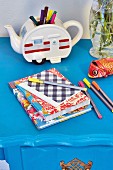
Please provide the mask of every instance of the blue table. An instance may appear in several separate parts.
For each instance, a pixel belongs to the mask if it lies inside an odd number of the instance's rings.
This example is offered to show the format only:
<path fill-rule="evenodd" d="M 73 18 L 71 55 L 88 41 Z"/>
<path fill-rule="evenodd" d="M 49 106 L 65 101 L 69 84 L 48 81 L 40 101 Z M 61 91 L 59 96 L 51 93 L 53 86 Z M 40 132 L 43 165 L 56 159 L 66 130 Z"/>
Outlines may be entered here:
<path fill-rule="evenodd" d="M 55 68 L 57 69 L 73 83 L 76 84 L 85 77 L 92 81 L 92 80 L 88 78 L 88 69 L 90 62 L 94 59 L 89 54 L 89 50 L 91 46 L 91 40 L 82 40 L 77 43 L 73 48 L 68 58 L 63 59 L 61 63 L 57 64 L 52 64 L 48 61 L 42 65 L 36 65 L 26 62 L 22 55 L 15 53 L 11 47 L 9 38 L 0 38 L 0 44 L 1 48 L 0 53 L 0 96 L 1 100 L 0 109 L 0 159 L 6 159 L 10 165 L 11 170 L 38 170 L 49 169 L 56 170 L 60 170 L 61 168 L 59 164 L 60 160 L 64 160 L 66 164 L 68 162 L 75 158 L 79 159 L 86 163 L 90 160 L 93 162 L 92 170 L 100 170 L 113 169 L 113 164 L 112 160 L 113 156 L 113 114 L 98 98 L 92 91 L 88 89 L 90 94 L 94 100 L 101 113 L 103 117 L 103 120 L 98 119 L 94 111 L 89 112 L 83 115 L 58 124 L 42 130 L 37 130 L 13 94 L 8 86 L 8 82 L 42 71 L 46 69 Z M 112 75 L 107 78 L 96 79 L 97 83 L 101 86 L 111 99 L 113 100 L 113 93 L 112 88 L 113 86 Z"/>

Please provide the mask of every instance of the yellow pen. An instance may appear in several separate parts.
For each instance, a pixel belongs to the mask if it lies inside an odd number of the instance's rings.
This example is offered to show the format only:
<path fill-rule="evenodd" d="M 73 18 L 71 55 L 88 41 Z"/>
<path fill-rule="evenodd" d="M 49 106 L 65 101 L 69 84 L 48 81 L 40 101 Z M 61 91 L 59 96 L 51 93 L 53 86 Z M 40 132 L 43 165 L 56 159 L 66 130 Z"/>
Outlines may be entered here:
<path fill-rule="evenodd" d="M 28 78 L 28 81 L 32 81 L 31 82 L 43 84 L 44 82 L 42 80 L 34 78 Z"/>
<path fill-rule="evenodd" d="M 62 87 L 71 88 L 73 89 L 86 91 L 87 89 L 88 88 L 84 88 L 72 85 L 59 83 L 52 82 L 48 81 L 44 81 L 36 78 L 28 78 L 28 81 L 30 81 L 35 83 L 46 84 L 58 86 Z"/>
<path fill-rule="evenodd" d="M 54 11 L 53 10 L 49 10 L 47 15 L 46 22 L 48 23 L 51 18 L 52 15 Z"/>

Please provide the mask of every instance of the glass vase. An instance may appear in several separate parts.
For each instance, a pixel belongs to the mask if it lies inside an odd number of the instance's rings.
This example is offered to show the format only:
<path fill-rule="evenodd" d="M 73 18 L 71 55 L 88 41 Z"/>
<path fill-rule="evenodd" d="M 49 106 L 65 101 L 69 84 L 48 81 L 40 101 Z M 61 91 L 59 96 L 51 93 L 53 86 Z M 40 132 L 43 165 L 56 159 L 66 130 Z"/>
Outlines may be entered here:
<path fill-rule="evenodd" d="M 113 0 L 93 0 L 93 3 L 90 12 L 89 25 L 91 41 L 92 41 L 92 46 L 93 46 L 90 50 L 90 55 L 97 58 L 102 58 L 113 57 Z"/>

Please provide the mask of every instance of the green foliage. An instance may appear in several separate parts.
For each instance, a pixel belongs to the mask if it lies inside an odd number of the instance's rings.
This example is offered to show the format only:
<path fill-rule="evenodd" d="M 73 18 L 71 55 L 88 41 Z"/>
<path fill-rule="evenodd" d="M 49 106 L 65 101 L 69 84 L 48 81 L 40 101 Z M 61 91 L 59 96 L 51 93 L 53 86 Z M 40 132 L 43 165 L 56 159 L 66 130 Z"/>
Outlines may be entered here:
<path fill-rule="evenodd" d="M 101 52 L 104 48 L 112 44 L 113 42 L 113 1 L 109 0 L 96 0 L 98 1 L 98 5 L 99 9 L 98 8 L 96 12 L 96 10 L 92 8 L 91 13 L 90 25 L 91 35 L 91 39 L 93 40 L 95 38 L 96 34 L 100 32 L 100 42 L 99 40 L 100 44 L 99 51 Z"/>

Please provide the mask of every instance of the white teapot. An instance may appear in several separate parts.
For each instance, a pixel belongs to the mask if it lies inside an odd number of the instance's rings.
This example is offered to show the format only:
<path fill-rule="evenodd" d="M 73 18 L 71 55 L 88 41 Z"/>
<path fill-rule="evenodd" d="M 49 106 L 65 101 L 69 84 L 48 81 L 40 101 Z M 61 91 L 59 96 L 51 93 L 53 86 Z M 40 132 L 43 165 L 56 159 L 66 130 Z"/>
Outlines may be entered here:
<path fill-rule="evenodd" d="M 15 51 L 21 54 L 23 54 L 24 58 L 29 62 L 34 62 L 38 64 L 40 64 L 46 61 L 46 60 L 50 60 L 51 63 L 57 63 L 61 62 L 61 58 L 66 58 L 70 53 L 72 48 L 81 38 L 83 34 L 83 28 L 81 24 L 77 21 L 72 20 L 64 23 L 59 19 L 57 17 L 55 20 L 55 24 L 45 24 L 37 26 L 35 26 L 33 22 L 29 19 L 24 23 L 20 31 L 19 37 L 16 33 L 11 25 L 6 25 L 5 27 L 9 33 L 11 45 L 14 50 Z M 78 28 L 78 32 L 76 36 L 71 40 L 71 36 L 70 35 L 66 29 L 71 26 L 74 26 Z M 34 17 L 38 20 L 38 17 Z"/>

